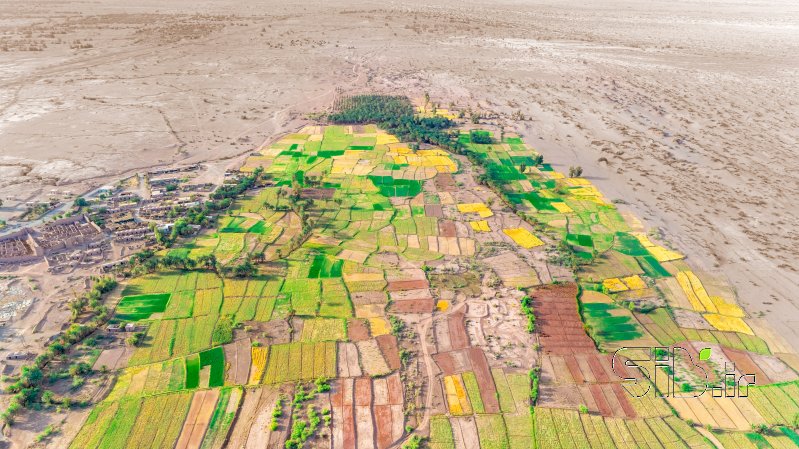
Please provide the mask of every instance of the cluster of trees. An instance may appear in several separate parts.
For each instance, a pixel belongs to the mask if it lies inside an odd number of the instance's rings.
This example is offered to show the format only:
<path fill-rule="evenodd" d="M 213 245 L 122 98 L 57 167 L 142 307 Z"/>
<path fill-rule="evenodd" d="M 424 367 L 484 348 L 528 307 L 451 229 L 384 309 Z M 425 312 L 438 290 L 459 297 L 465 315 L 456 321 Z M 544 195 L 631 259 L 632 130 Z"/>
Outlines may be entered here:
<path fill-rule="evenodd" d="M 488 131 L 480 130 L 470 130 L 470 139 L 472 143 L 479 144 L 489 144 L 494 143 L 490 133 Z"/>
<path fill-rule="evenodd" d="M 377 123 L 380 127 L 393 134 L 403 141 L 411 141 L 422 142 L 454 149 L 457 143 L 456 135 L 448 131 L 455 123 L 444 117 L 415 117 L 413 106 L 408 98 L 403 96 L 369 95 L 358 95 L 341 99 L 336 106 L 337 112 L 328 115 L 328 120 L 334 123 L 362 124 L 369 123 Z"/>
<path fill-rule="evenodd" d="M 212 193 L 210 197 L 214 200 L 234 199 L 256 184 L 263 172 L 263 168 L 257 167 L 252 174 L 241 178 L 234 184 L 225 184 L 221 186 Z"/>
<path fill-rule="evenodd" d="M 313 404 L 309 404 L 306 409 L 306 414 L 307 420 L 303 420 L 300 413 L 303 403 L 311 399 L 315 396 L 315 392 L 311 391 L 306 393 L 304 388 L 300 383 L 297 387 L 292 405 L 292 420 L 293 418 L 292 430 L 289 438 L 285 443 L 285 449 L 300 449 L 310 437 L 314 435 L 324 419 L 325 425 L 329 425 L 332 417 L 330 409 L 327 408 L 323 409 L 321 415 L 315 408 Z M 316 380 L 316 392 L 329 391 L 329 385 L 326 379 L 321 378 Z M 277 412 L 273 410 L 273 424 L 276 424 L 276 417 Z"/>
<path fill-rule="evenodd" d="M 535 405 L 537 401 L 539 392 L 539 379 L 540 367 L 536 366 L 529 372 L 529 376 L 531 384 L 530 395 L 530 407 L 532 412 Z"/>
<path fill-rule="evenodd" d="M 26 407 L 32 403 L 41 402 L 44 395 L 41 391 L 40 386 L 44 377 L 44 371 L 48 364 L 58 357 L 63 356 L 75 345 L 102 326 L 108 318 L 108 310 L 102 303 L 102 297 L 114 289 L 118 285 L 115 279 L 106 277 L 93 280 L 94 284 L 90 291 L 78 297 L 69 304 L 72 314 L 71 325 L 50 343 L 42 354 L 36 357 L 32 363 L 21 367 L 20 374 L 15 381 L 6 388 L 6 392 L 13 395 L 8 407 L 0 415 L 0 419 L 9 426 L 13 423 L 14 417 L 22 407 Z M 82 364 L 77 364 L 75 369 L 70 368 L 70 374 L 79 377 L 89 373 L 91 369 Z M 87 312 L 91 314 L 90 318 L 82 323 L 77 322 Z M 52 398 L 52 393 L 45 397 Z"/>
<path fill-rule="evenodd" d="M 173 224 L 169 234 L 163 232 L 153 223 L 151 224 L 153 232 L 155 236 L 156 242 L 165 247 L 170 247 L 180 237 L 191 235 L 194 231 L 192 230 L 190 221 L 185 218 L 178 218 Z"/>
<path fill-rule="evenodd" d="M 231 275 L 237 277 L 248 277 L 257 274 L 257 269 L 253 263 L 251 258 L 247 257 L 244 261 L 232 267 L 223 267 L 219 262 L 214 254 L 210 254 L 202 255 L 196 258 L 192 258 L 185 254 L 172 252 L 158 258 L 152 250 L 144 250 L 133 255 L 129 262 L 128 269 L 130 274 L 135 276 L 154 271 L 160 267 L 171 269 L 189 270 L 202 269 L 213 271 L 221 275 Z M 263 253 L 258 253 L 255 257 L 263 259 Z"/>
<path fill-rule="evenodd" d="M 535 330 L 536 318 L 534 312 L 533 305 L 533 301 L 531 297 L 525 295 L 521 300 L 521 304 L 522 310 L 528 319 L 527 330 L 529 333 L 533 333 Z"/>

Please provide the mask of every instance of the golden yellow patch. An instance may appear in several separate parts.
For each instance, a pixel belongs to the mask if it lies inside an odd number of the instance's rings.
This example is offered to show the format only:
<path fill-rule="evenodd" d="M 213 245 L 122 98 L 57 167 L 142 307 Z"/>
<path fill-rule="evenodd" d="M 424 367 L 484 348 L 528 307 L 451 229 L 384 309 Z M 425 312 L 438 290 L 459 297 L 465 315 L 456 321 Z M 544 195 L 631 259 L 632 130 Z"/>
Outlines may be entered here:
<path fill-rule="evenodd" d="M 614 293 L 628 290 L 629 288 L 618 278 L 608 278 L 603 281 L 603 287 L 607 292 Z"/>
<path fill-rule="evenodd" d="M 485 218 L 493 216 L 493 212 L 483 203 L 465 203 L 456 205 L 460 213 L 476 213 Z"/>
<path fill-rule="evenodd" d="M 444 376 L 444 384 L 448 402 L 450 413 L 454 415 L 463 415 L 472 413 L 472 409 L 470 404 L 460 375 Z"/>
<path fill-rule="evenodd" d="M 543 245 L 544 242 L 527 230 L 523 228 L 512 228 L 508 229 L 504 229 L 503 232 L 511 238 L 515 242 L 520 246 L 524 248 L 531 248 Z"/>
<path fill-rule="evenodd" d="M 646 284 L 637 274 L 632 276 L 623 278 L 620 280 L 625 283 L 630 290 L 636 290 L 648 288 Z"/>
<path fill-rule="evenodd" d="M 553 207 L 557 210 L 562 213 L 569 213 L 573 212 L 573 209 L 565 203 L 563 202 L 552 202 L 551 205 Z"/>
<path fill-rule="evenodd" d="M 382 335 L 386 335 L 390 333 L 390 327 L 388 323 L 384 318 L 380 317 L 374 317 L 372 318 L 367 318 L 370 324 L 370 328 L 371 332 L 374 337 Z"/>
<path fill-rule="evenodd" d="M 664 262 L 674 260 L 683 259 L 685 256 L 677 252 L 669 250 L 661 246 L 654 244 L 644 232 L 632 232 L 631 234 L 635 236 L 639 241 L 655 258 L 658 262 Z"/>
<path fill-rule="evenodd" d="M 474 231 L 479 232 L 490 232 L 491 230 L 486 220 L 480 220 L 478 221 L 472 221 L 471 220 L 470 225 Z"/>
<path fill-rule="evenodd" d="M 741 332 L 750 335 L 754 335 L 752 330 L 741 317 L 734 317 L 709 313 L 711 314 L 704 314 L 704 316 L 709 323 L 718 330 L 723 331 Z"/>

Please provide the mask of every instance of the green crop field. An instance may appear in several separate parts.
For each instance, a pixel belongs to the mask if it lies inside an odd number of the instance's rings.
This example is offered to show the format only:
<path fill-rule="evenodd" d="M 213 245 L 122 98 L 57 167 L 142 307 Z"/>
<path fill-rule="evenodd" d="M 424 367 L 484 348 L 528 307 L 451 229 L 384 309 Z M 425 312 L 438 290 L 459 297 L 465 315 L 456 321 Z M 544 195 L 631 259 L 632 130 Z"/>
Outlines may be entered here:
<path fill-rule="evenodd" d="M 445 416 L 437 416 L 430 419 L 430 440 L 429 445 L 431 449 L 454 449 L 455 447 L 453 432 L 449 419 Z"/>
<path fill-rule="evenodd" d="M 116 319 L 123 322 L 130 321 L 137 321 L 149 318 L 152 314 L 162 312 L 166 309 L 167 303 L 170 299 L 170 294 L 144 294 L 146 295 L 124 296 L 117 307 Z"/>
<path fill-rule="evenodd" d="M 221 347 L 218 347 L 199 353 L 199 369 L 201 370 L 206 366 L 210 367 L 209 387 L 216 387 L 224 385 L 224 376 L 225 362 L 224 353 Z"/>
<path fill-rule="evenodd" d="M 597 340 L 601 342 L 615 342 L 635 339 L 643 336 L 640 326 L 628 313 L 619 315 L 625 310 L 614 304 L 596 303 L 583 304 L 584 320 L 590 326 L 592 336 Z"/>

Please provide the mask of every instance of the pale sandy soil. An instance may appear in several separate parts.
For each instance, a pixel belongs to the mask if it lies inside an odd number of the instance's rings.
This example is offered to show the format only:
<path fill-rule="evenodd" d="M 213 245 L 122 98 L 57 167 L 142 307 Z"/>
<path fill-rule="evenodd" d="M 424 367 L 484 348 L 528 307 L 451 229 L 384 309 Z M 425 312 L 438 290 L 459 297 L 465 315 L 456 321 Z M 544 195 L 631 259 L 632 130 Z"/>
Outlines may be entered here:
<path fill-rule="evenodd" d="M 627 207 L 664 232 L 665 239 L 705 270 L 728 278 L 750 314 L 764 313 L 769 323 L 799 351 L 798 244 L 799 146 L 799 8 L 794 1 L 767 0 L 578 2 L 574 0 L 402 2 L 376 1 L 304 2 L 289 6 L 277 1 L 41 1 L 33 3 L 11 0 L 0 3 L 0 200 L 0 220 L 17 214 L 23 202 L 47 197 L 53 191 L 79 193 L 148 166 L 214 160 L 219 169 L 278 133 L 298 127 L 305 112 L 327 109 L 339 87 L 344 92 L 382 91 L 419 97 L 426 91 L 437 101 L 497 111 L 506 116 L 519 109 L 530 118 L 519 129 L 561 172 L 578 163 L 610 199 L 626 199 Z M 47 44 L 42 51 L 22 50 Z"/>

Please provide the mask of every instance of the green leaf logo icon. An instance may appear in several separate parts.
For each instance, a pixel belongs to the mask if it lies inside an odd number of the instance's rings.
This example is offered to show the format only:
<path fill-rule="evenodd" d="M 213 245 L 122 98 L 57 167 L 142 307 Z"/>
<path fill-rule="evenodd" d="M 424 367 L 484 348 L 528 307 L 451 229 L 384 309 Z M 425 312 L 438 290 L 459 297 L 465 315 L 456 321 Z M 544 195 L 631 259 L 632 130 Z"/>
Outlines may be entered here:
<path fill-rule="evenodd" d="M 711 348 L 704 348 L 700 350 L 699 355 L 699 360 L 702 361 L 709 360 L 711 356 Z"/>

